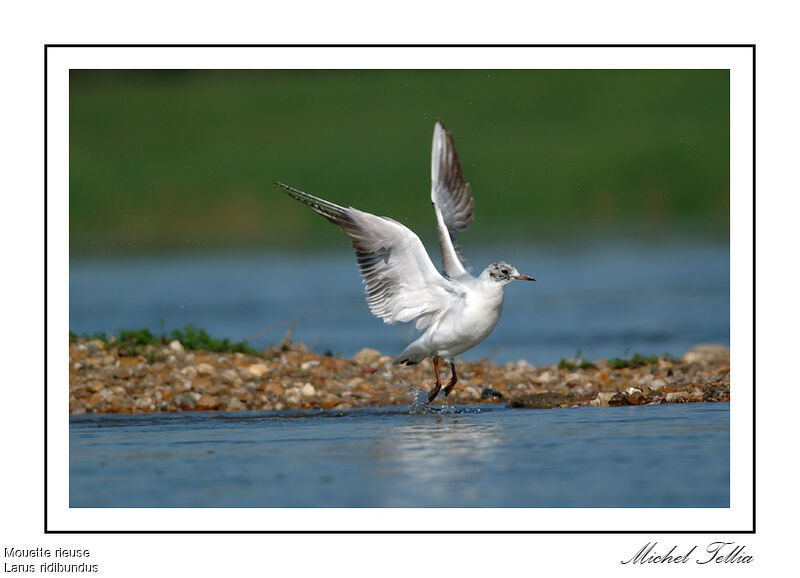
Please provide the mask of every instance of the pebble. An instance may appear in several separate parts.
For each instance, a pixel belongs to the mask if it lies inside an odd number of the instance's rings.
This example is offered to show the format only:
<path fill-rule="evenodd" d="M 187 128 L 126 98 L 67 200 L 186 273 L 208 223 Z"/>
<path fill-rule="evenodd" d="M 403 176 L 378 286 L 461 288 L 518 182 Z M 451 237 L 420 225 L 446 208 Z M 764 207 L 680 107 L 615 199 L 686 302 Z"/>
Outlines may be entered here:
<path fill-rule="evenodd" d="M 468 402 L 475 402 L 481 399 L 481 395 L 478 390 L 470 386 L 466 386 L 458 395 L 459 401 Z"/>
<path fill-rule="evenodd" d="M 195 409 L 196 405 L 196 401 L 195 398 L 188 394 L 184 394 L 176 397 L 175 402 L 178 407 L 182 409 Z"/>
<path fill-rule="evenodd" d="M 251 375 L 257 378 L 261 378 L 262 377 L 269 372 L 269 368 L 263 363 L 256 363 L 251 365 L 247 368 L 247 372 Z"/>
<path fill-rule="evenodd" d="M 171 351 L 175 353 L 182 353 L 184 352 L 184 348 L 180 341 L 178 340 L 174 340 L 170 342 L 168 346 Z"/>
<path fill-rule="evenodd" d="M 115 378 L 121 379 L 125 379 L 130 378 L 133 374 L 133 370 L 128 366 L 115 367 L 113 374 Z"/>
<path fill-rule="evenodd" d="M 355 378 L 350 379 L 345 386 L 346 389 L 351 389 L 362 384 L 366 381 L 364 378 L 359 377 L 355 377 Z"/>
<path fill-rule="evenodd" d="M 500 392 L 490 387 L 487 387 L 482 390 L 480 398 L 483 400 L 498 400 L 503 398 L 503 394 Z"/>
<path fill-rule="evenodd" d="M 683 391 L 679 391 L 677 392 L 671 392 L 666 394 L 665 398 L 666 402 L 671 403 L 681 403 L 690 401 L 690 396 L 687 392 Z"/>
<path fill-rule="evenodd" d="M 267 386 L 266 390 L 278 396 L 280 396 L 284 394 L 284 389 L 281 385 L 273 383 Z"/>
<path fill-rule="evenodd" d="M 337 406 L 341 403 L 341 399 L 337 395 L 333 394 L 326 394 L 321 400 L 321 408 L 325 410 L 332 409 Z"/>
<path fill-rule="evenodd" d="M 364 348 L 354 355 L 352 359 L 356 363 L 360 365 L 371 365 L 376 363 L 381 357 L 381 353 L 377 350 L 370 348 Z"/>
<path fill-rule="evenodd" d="M 153 400 L 148 397 L 144 397 L 146 398 L 140 398 L 136 400 L 136 405 L 142 408 L 149 408 L 154 405 L 153 404 Z"/>
<path fill-rule="evenodd" d="M 569 403 L 569 396 L 557 393 L 539 393 L 519 396 L 511 400 L 509 405 L 514 408 L 550 409 L 562 406 Z"/>
<path fill-rule="evenodd" d="M 600 407 L 608 407 L 611 399 L 615 394 L 615 392 L 598 392 L 594 399 L 590 403 L 591 406 Z"/>
<path fill-rule="evenodd" d="M 203 376 L 194 379 L 191 383 L 191 389 L 201 391 L 211 387 L 215 384 L 209 377 Z"/>
<path fill-rule="evenodd" d="M 715 344 L 701 344 L 695 346 L 683 356 L 683 361 L 690 363 L 717 361 L 722 360 L 729 359 L 729 349 L 723 345 Z"/>
<path fill-rule="evenodd" d="M 646 397 L 642 391 L 633 387 L 629 387 L 625 392 L 627 396 L 627 403 L 631 405 L 640 405 L 648 401 Z"/>
<path fill-rule="evenodd" d="M 299 403 L 301 398 L 301 394 L 299 388 L 290 388 L 286 393 L 284 399 L 286 403 L 295 405 Z"/>
<path fill-rule="evenodd" d="M 197 366 L 196 370 L 199 375 L 213 375 L 216 373 L 216 369 L 211 365 L 207 363 L 201 363 Z"/>
<path fill-rule="evenodd" d="M 393 366 L 390 358 L 373 349 L 362 350 L 351 360 L 315 354 L 298 343 L 269 349 L 263 357 L 257 355 L 178 350 L 179 342 L 158 347 L 148 346 L 138 357 L 128 349 L 120 350 L 117 345 L 78 339 L 69 344 L 69 410 L 72 415 L 83 413 L 130 413 L 191 410 L 217 411 L 232 410 L 328 409 L 332 410 L 412 404 L 416 390 L 429 391 L 434 377 L 430 360 L 408 367 Z M 567 370 L 554 364 L 537 367 L 524 363 L 493 364 L 487 361 L 459 362 L 460 381 L 448 399 L 441 398 L 439 403 L 505 403 L 518 408 L 541 408 L 581 406 L 636 405 L 651 403 L 722 402 L 730 401 L 730 357 L 726 347 L 705 345 L 694 348 L 681 359 L 666 360 L 636 368 L 613 369 L 604 360 L 597 360 L 593 367 Z"/>
<path fill-rule="evenodd" d="M 546 384 L 551 383 L 557 380 L 556 374 L 552 371 L 544 371 L 538 375 L 538 382 Z"/>
<path fill-rule="evenodd" d="M 234 397 L 230 399 L 229 403 L 227 405 L 227 410 L 244 410 L 248 407 L 239 399 Z"/>
<path fill-rule="evenodd" d="M 624 392 L 615 392 L 608 401 L 608 406 L 620 406 L 629 405 L 628 395 Z"/>
<path fill-rule="evenodd" d="M 234 383 L 241 380 L 241 379 L 236 371 L 232 369 L 226 369 L 220 373 L 220 377 L 227 383 Z"/>

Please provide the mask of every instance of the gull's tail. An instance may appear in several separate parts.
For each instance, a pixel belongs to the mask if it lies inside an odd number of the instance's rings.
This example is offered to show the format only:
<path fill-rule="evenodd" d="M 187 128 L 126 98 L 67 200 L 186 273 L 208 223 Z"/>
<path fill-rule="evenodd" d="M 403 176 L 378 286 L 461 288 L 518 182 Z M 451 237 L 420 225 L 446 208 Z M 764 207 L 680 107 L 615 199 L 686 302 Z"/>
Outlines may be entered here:
<path fill-rule="evenodd" d="M 417 340 L 408 345 L 392 363 L 396 365 L 416 365 L 428 356 L 428 355 L 424 349 L 420 347 Z"/>
<path fill-rule="evenodd" d="M 419 361 L 408 358 L 409 357 L 398 356 L 391 364 L 396 365 L 408 366 L 415 365 L 419 363 Z"/>

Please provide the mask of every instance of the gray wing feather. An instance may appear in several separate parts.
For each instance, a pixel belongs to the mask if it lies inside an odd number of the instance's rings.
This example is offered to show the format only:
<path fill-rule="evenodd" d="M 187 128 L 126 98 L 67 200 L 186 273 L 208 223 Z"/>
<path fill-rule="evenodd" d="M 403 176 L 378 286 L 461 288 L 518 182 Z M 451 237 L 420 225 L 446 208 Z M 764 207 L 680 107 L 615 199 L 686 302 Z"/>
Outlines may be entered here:
<path fill-rule="evenodd" d="M 432 161 L 432 201 L 436 203 L 442 212 L 445 224 L 450 233 L 465 231 L 474 217 L 472 212 L 474 205 L 470 186 L 464 179 L 462 170 L 451 133 L 447 131 L 443 123 L 439 119 L 436 123 L 434 131 Z"/>
<path fill-rule="evenodd" d="M 353 208 L 344 208 L 276 181 L 293 198 L 308 206 L 340 228 L 351 238 L 365 286 L 366 300 L 371 312 L 390 324 L 415 320 L 418 329 L 424 329 L 432 323 L 437 313 L 446 307 L 449 297 L 456 290 L 448 280 L 441 276 L 433 265 L 418 237 L 405 226 L 389 218 L 376 216 Z"/>
<path fill-rule="evenodd" d="M 432 148 L 431 177 L 432 182 L 431 197 L 437 216 L 441 252 L 445 272 L 451 279 L 468 274 L 454 239 L 454 233 L 466 230 L 473 217 L 474 201 L 472 197 L 470 185 L 465 181 L 452 136 L 441 121 L 437 120 L 434 129 Z"/>

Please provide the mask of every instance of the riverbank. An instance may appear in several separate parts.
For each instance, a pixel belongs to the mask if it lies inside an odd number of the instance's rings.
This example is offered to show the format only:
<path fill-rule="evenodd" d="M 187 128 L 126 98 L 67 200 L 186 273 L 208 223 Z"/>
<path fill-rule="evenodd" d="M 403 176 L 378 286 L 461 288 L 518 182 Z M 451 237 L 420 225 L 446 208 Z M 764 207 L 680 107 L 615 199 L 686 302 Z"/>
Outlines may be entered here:
<path fill-rule="evenodd" d="M 343 410 L 354 408 L 409 404 L 422 401 L 434 382 L 430 359 L 414 367 L 392 366 L 392 358 L 368 348 L 348 359 L 315 354 L 302 344 L 286 342 L 259 355 L 237 352 L 187 351 L 178 339 L 162 345 L 151 345 L 133 350 L 112 340 L 77 338 L 69 343 L 69 414 L 120 413 L 304 409 Z M 654 403 L 725 402 L 730 400 L 730 356 L 726 347 L 718 345 L 697 345 L 679 359 L 661 357 L 606 360 L 564 359 L 558 365 L 534 366 L 522 361 L 500 365 L 487 360 L 457 363 L 459 382 L 448 398 L 439 397 L 432 404 L 508 403 L 511 407 L 547 409 L 556 407 L 634 405 Z M 442 370 L 442 381 L 449 379 L 449 369 Z"/>

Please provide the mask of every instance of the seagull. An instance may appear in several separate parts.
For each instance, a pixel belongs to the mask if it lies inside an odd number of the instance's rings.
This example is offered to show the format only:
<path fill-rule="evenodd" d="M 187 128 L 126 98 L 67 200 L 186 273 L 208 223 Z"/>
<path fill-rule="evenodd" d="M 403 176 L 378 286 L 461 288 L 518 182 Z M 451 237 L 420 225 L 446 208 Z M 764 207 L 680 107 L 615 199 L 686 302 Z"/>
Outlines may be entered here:
<path fill-rule="evenodd" d="M 371 312 L 388 324 L 414 321 L 420 336 L 406 347 L 393 363 L 412 366 L 432 356 L 435 384 L 428 397 L 429 404 L 435 399 L 442 388 L 438 365 L 443 361 L 450 364 L 451 377 L 444 389 L 445 398 L 451 392 L 458 380 L 454 358 L 480 343 L 492 332 L 501 316 L 505 286 L 515 280 L 536 281 L 533 277 L 522 274 L 514 267 L 503 261 L 492 263 L 475 278 L 463 264 L 454 240 L 454 233 L 466 230 L 473 217 L 473 202 L 470 185 L 464 180 L 452 135 L 438 119 L 433 132 L 431 174 L 431 199 L 437 222 L 444 276 L 436 269 L 418 236 L 396 220 L 371 214 L 351 207 L 346 208 L 275 181 L 286 193 L 338 226 L 351 238 L 365 286 L 366 300 Z"/>

